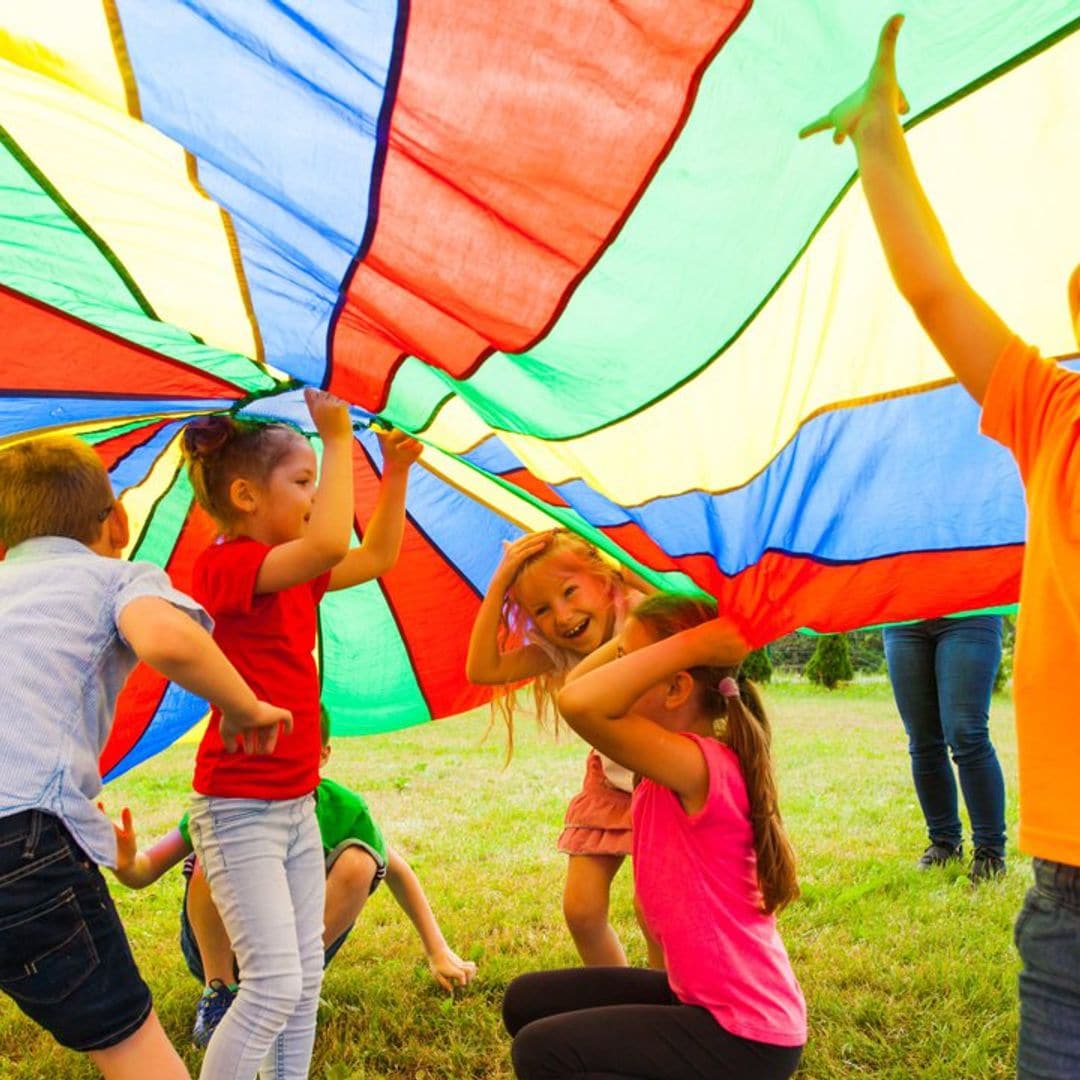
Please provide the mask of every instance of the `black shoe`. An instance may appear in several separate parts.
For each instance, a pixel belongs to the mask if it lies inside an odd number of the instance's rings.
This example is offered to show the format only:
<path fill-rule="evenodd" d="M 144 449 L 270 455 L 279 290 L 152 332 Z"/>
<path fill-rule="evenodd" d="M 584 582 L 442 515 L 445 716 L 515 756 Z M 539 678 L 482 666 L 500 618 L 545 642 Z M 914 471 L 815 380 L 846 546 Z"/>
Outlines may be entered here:
<path fill-rule="evenodd" d="M 944 866 L 948 863 L 962 859 L 963 853 L 963 843 L 954 845 L 944 841 L 933 841 L 926 849 L 918 861 L 917 868 L 921 870 L 927 870 L 934 867 Z"/>
<path fill-rule="evenodd" d="M 1000 877 L 1004 876 L 1006 872 L 1006 864 L 1003 857 L 990 849 L 983 847 L 976 847 L 968 876 L 972 884 L 977 884 Z"/>

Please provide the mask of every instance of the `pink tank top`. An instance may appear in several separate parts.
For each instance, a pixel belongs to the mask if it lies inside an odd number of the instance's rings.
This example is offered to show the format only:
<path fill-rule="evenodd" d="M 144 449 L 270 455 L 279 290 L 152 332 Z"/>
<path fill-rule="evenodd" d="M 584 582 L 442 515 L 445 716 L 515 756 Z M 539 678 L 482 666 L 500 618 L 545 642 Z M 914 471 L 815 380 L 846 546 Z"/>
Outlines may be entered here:
<path fill-rule="evenodd" d="M 780 1046 L 803 1046 L 807 1035 L 805 1002 L 777 929 L 775 916 L 762 914 L 746 788 L 736 754 L 718 740 L 687 734 L 702 750 L 709 769 L 709 790 L 704 808 L 689 817 L 673 791 L 645 778 L 632 795 L 633 863 L 636 893 L 647 927 L 663 947 L 671 989 L 682 1002 L 706 1008 L 726 1031 L 744 1038 Z"/>

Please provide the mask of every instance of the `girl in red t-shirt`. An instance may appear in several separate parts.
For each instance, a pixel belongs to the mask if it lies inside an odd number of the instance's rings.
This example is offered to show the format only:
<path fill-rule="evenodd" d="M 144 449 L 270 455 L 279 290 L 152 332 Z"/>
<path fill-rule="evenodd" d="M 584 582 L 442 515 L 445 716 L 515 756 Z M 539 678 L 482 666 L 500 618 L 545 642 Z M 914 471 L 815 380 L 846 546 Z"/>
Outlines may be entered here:
<path fill-rule="evenodd" d="M 215 620 L 214 638 L 254 688 L 272 687 L 277 699 L 293 712 L 294 730 L 281 736 L 275 754 L 261 757 L 231 754 L 222 746 L 216 722 L 211 722 L 198 749 L 189 822 L 191 837 L 235 952 L 242 977 L 238 996 L 210 1042 L 200 1075 L 216 1078 L 253 1078 L 266 1057 L 278 1078 L 307 1076 L 314 1041 L 316 1012 L 322 975 L 323 855 L 312 803 L 319 768 L 319 681 L 314 656 L 318 602 L 327 590 L 349 587 L 384 573 L 394 564 L 402 541 L 408 467 L 420 453 L 419 443 L 397 431 L 380 435 L 385 463 L 380 493 L 361 546 L 350 549 L 353 522 L 352 427 L 346 404 L 321 391 L 307 390 L 305 399 L 324 448 L 321 477 L 313 448 L 299 432 L 282 424 L 258 424 L 216 415 L 187 425 L 182 443 L 196 497 L 222 530 L 222 538 L 197 558 L 192 590 Z"/>
<path fill-rule="evenodd" d="M 513 746 L 513 709 L 517 685 L 532 678 L 538 716 L 543 719 L 569 671 L 586 656 L 617 633 L 628 608 L 644 595 L 626 579 L 624 572 L 603 559 L 593 545 L 566 529 L 526 534 L 508 546 L 503 559 L 492 578 L 472 631 L 466 669 L 471 682 L 497 685 L 493 704 L 507 725 L 509 751 Z M 594 751 L 588 754 L 582 788 L 568 806 L 558 847 L 569 856 L 563 903 L 565 919 L 584 964 L 591 966 L 618 966 L 627 964 L 624 949 L 608 919 L 611 882 L 631 850 L 630 773 Z"/>

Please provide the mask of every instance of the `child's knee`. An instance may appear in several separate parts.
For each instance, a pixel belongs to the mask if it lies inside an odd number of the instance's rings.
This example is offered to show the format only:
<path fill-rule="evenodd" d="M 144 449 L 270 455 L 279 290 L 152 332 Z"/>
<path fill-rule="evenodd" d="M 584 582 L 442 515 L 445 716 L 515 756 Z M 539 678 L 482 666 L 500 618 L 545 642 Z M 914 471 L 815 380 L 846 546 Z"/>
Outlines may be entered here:
<path fill-rule="evenodd" d="M 569 928 L 573 931 L 578 930 L 584 932 L 599 929 L 607 925 L 608 917 L 608 898 L 591 892 L 580 892 L 568 889 L 563 898 L 563 907 L 564 917 Z"/>
<path fill-rule="evenodd" d="M 365 849 L 354 845 L 343 850 L 334 862 L 328 875 L 328 879 L 343 884 L 350 892 L 355 890 L 366 896 L 372 889 L 378 869 L 374 856 Z"/>
<path fill-rule="evenodd" d="M 530 1022 L 515 1034 L 511 1048 L 511 1058 L 515 1073 L 519 1080 L 540 1080 L 540 1078 L 570 1075 L 576 1064 L 564 1061 L 559 1017 L 545 1017 Z"/>
<path fill-rule="evenodd" d="M 280 1020 L 282 1024 L 292 1015 L 303 999 L 311 992 L 312 974 L 304 970 L 298 964 L 295 969 L 285 973 L 277 973 L 273 976 L 245 975 L 241 987 L 246 1001 L 237 1000 L 241 1005 L 256 1010 L 273 1024 Z"/>

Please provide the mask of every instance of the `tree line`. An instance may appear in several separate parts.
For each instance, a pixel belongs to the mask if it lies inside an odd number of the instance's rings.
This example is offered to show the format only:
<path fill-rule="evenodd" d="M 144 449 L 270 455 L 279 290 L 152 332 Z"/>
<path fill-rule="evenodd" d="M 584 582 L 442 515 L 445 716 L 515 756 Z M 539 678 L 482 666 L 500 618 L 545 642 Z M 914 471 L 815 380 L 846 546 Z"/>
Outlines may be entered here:
<path fill-rule="evenodd" d="M 887 669 L 881 628 L 875 628 L 828 635 L 818 635 L 799 632 L 788 634 L 749 655 L 743 663 L 743 671 L 756 682 L 769 682 L 775 671 L 791 674 L 799 674 L 830 689 L 855 678 L 856 674 L 873 675 L 887 675 Z M 995 693 L 1003 690 L 1011 674 L 1013 646 L 1015 635 L 1015 616 L 1007 615 L 1003 621 L 1003 659 L 995 683 Z"/>

